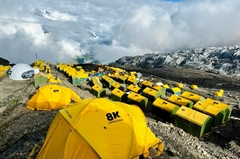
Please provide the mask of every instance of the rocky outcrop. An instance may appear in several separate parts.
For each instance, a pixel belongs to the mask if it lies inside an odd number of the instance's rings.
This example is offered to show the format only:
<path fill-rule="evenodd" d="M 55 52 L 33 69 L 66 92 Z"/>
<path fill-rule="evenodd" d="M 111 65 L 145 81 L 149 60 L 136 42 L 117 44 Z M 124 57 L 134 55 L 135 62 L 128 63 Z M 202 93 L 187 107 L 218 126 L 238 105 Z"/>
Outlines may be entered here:
<path fill-rule="evenodd" d="M 224 75 L 229 75 L 240 76 L 240 45 L 232 45 L 234 46 L 211 47 L 194 49 L 190 50 L 180 50 L 175 52 L 167 53 L 158 53 L 160 54 L 153 53 L 149 53 L 142 56 L 132 56 L 134 57 L 126 56 L 121 58 L 117 60 L 113 63 L 110 63 L 110 65 L 115 65 L 134 66 L 142 68 L 158 68 L 165 65 L 172 67 L 183 67 L 192 68 L 205 71 L 219 74 Z"/>
<path fill-rule="evenodd" d="M 0 65 L 6 66 L 9 65 L 10 62 L 7 60 L 0 57 Z"/>

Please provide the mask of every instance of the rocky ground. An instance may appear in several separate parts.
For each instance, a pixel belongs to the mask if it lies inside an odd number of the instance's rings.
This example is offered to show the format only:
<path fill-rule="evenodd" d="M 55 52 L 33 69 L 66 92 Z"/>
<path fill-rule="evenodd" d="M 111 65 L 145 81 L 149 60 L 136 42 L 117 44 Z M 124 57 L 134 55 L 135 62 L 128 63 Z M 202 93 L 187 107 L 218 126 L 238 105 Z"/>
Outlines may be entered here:
<path fill-rule="evenodd" d="M 234 159 L 240 158 L 240 101 L 240 80 L 236 77 L 224 77 L 213 74 L 200 72 L 186 69 L 161 68 L 157 69 L 139 70 L 143 75 L 143 78 L 156 82 L 160 81 L 174 86 L 177 82 L 182 82 L 184 85 L 184 89 L 194 91 L 190 89 L 190 84 L 198 84 L 199 89 L 194 92 L 204 96 L 214 98 L 230 105 L 233 109 L 231 118 L 226 123 L 214 128 L 200 139 L 192 136 L 191 135 L 176 127 L 170 122 L 162 120 L 151 114 L 151 112 L 147 110 L 145 113 L 148 121 L 148 125 L 157 136 L 162 139 L 165 145 L 165 151 L 156 159 L 163 159 L 167 158 L 176 159 L 180 158 L 183 159 L 211 158 Z M 15 81 L 11 80 L 7 77 L 0 78 L 0 158 L 9 159 L 26 159 L 35 145 L 38 145 L 35 152 L 37 153 L 44 141 L 49 126 L 57 111 L 32 111 L 26 108 L 26 103 L 34 94 L 38 90 L 34 88 L 33 80 L 21 81 Z M 90 86 L 86 84 L 79 86 L 73 86 L 63 74 L 57 71 L 52 66 L 53 74 L 58 74 L 62 81 L 62 85 L 72 88 L 82 99 L 89 98 L 96 98 L 89 92 Z M 223 98 L 213 96 L 214 91 L 222 87 L 225 91 Z M 148 108 L 150 109 L 152 103 L 149 103 Z M 111 91 L 107 90 L 107 95 L 109 95 Z"/>

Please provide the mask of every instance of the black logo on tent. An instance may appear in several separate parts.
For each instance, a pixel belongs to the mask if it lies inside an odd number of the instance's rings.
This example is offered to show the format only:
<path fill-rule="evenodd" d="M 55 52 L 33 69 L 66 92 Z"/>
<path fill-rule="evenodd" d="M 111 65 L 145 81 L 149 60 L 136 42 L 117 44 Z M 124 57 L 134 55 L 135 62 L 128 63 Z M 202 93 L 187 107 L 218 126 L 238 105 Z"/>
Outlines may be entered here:
<path fill-rule="evenodd" d="M 72 116 L 66 109 L 63 109 L 71 120 Z"/>
<path fill-rule="evenodd" d="M 52 91 L 54 92 L 59 92 L 59 90 L 57 89 L 55 90 Z"/>
<path fill-rule="evenodd" d="M 115 111 L 117 112 L 107 113 L 106 115 L 107 119 L 109 122 L 109 124 L 112 123 L 124 120 L 122 119 L 118 119 L 116 118 L 121 118 L 119 114 L 119 111 Z"/>

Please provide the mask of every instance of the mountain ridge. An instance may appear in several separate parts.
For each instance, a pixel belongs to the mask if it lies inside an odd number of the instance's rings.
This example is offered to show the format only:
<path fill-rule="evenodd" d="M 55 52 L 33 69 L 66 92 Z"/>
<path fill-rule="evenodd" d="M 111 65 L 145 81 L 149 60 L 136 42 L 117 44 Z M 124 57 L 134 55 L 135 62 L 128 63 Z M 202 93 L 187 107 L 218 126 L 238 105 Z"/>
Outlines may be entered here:
<path fill-rule="evenodd" d="M 218 74 L 223 75 L 240 76 L 240 45 L 230 45 L 232 46 L 211 47 L 191 49 L 192 50 L 179 50 L 174 52 L 168 53 L 148 53 L 141 56 L 125 56 L 119 59 L 114 62 L 110 63 L 110 65 L 115 65 L 132 67 L 133 66 L 140 68 L 159 68 L 163 66 L 173 67 L 190 68 Z"/>

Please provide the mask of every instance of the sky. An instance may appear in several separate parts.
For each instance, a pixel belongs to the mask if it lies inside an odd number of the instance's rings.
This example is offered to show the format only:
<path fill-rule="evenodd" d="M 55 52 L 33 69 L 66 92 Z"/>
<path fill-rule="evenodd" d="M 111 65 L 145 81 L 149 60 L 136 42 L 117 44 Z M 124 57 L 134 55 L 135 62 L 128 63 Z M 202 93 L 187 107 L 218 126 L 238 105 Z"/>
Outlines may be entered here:
<path fill-rule="evenodd" d="M 103 64 L 107 64 L 116 60 L 123 56 L 131 56 L 142 55 L 148 53 L 160 53 L 173 52 L 178 50 L 193 49 L 203 47 L 226 46 L 240 44 L 240 0 L 139 0 L 110 0 L 90 0 L 86 1 L 82 0 L 61 1 L 51 0 L 27 0 L 21 1 L 13 0 L 1 1 L 0 2 L 0 57 L 7 59 L 12 63 L 26 63 L 30 64 L 37 59 L 41 59 L 56 64 L 57 62 L 72 63 L 77 63 L 76 59 L 84 58 L 86 63 L 96 60 Z"/>

